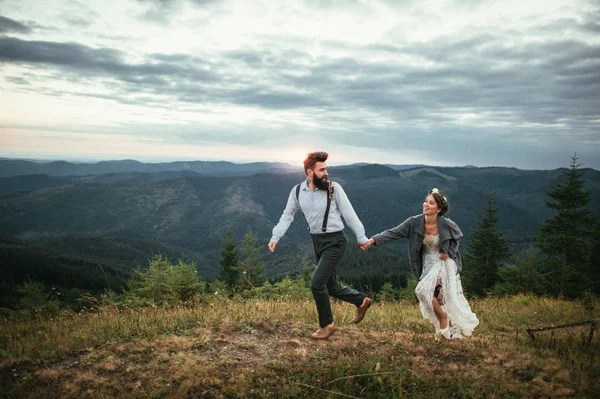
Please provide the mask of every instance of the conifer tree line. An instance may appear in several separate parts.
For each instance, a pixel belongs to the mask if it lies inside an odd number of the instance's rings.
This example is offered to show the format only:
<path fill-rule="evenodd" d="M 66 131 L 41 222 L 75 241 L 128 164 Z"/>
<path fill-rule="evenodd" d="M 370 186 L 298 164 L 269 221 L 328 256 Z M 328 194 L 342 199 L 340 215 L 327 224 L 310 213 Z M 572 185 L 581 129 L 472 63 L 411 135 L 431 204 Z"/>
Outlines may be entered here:
<path fill-rule="evenodd" d="M 570 165 L 565 171 L 563 179 L 553 182 L 545 200 L 545 205 L 556 212 L 541 224 L 536 244 L 526 249 L 516 258 L 515 264 L 506 263 L 512 255 L 504 235 L 497 227 L 499 217 L 494 195 L 490 192 L 484 213 L 478 217 L 477 226 L 471 233 L 471 241 L 464 258 L 463 284 L 467 293 L 472 296 L 499 295 L 508 295 L 520 293 L 530 293 L 555 296 L 563 298 L 571 298 L 600 294 L 600 262 L 592 256 L 599 248 L 600 229 L 598 216 L 594 210 L 590 209 L 590 191 L 584 190 L 583 172 L 575 154 Z"/>
<path fill-rule="evenodd" d="M 219 277 L 211 283 L 201 281 L 201 277 L 197 276 L 195 265 L 181 261 L 174 265 L 167 259 L 161 256 L 157 256 L 152 259 L 148 268 L 144 270 L 137 269 L 127 284 L 126 295 L 137 298 L 142 298 L 159 305 L 165 301 L 170 303 L 177 302 L 188 302 L 209 291 L 232 297 L 237 294 L 251 295 L 249 291 L 262 287 L 265 281 L 264 276 L 264 267 L 259 255 L 258 241 L 254 233 L 249 229 L 244 236 L 240 248 L 235 241 L 231 231 L 227 230 L 223 239 L 221 252 L 218 260 L 219 266 Z"/>
<path fill-rule="evenodd" d="M 511 251 L 505 235 L 497 226 L 501 218 L 494 193 L 489 193 L 484 211 L 478 216 L 475 229 L 464 233 L 470 235 L 469 246 L 463 252 L 463 272 L 461 276 L 465 293 L 469 297 L 500 296 L 524 293 L 570 298 L 600 295 L 600 264 L 592 255 L 600 252 L 600 219 L 595 210 L 590 209 L 590 191 L 585 190 L 582 170 L 575 154 L 569 167 L 565 169 L 563 178 L 553 182 L 547 194 L 546 204 L 555 214 L 540 225 L 537 242 L 516 254 Z M 149 263 L 148 267 L 134 270 L 121 295 L 108 291 L 103 297 L 144 305 L 160 305 L 178 303 L 194 303 L 208 295 L 223 295 L 228 297 L 295 298 L 311 299 L 310 286 L 311 273 L 315 265 L 304 264 L 300 276 L 286 277 L 276 282 L 269 282 L 264 277 L 264 267 L 260 255 L 261 248 L 254 233 L 249 229 L 238 246 L 230 229 L 224 235 L 219 260 L 219 275 L 215 281 L 204 281 L 197 274 L 195 264 L 180 260 L 175 263 L 165 257 L 157 255 Z M 417 281 L 410 275 L 389 275 L 373 272 L 343 279 L 346 284 L 362 289 L 381 302 L 403 299 L 415 300 L 414 291 Z M 31 315 L 56 313 L 59 309 L 60 293 L 53 289 L 49 292 L 40 282 L 28 282 L 17 288 L 16 292 L 20 297 L 19 305 Z M 80 299 L 80 305 L 85 303 L 89 306 L 95 301 L 89 297 Z"/>
<path fill-rule="evenodd" d="M 249 229 L 244 236 L 241 249 L 242 260 L 239 260 L 240 253 L 234 240 L 232 232 L 228 230 L 223 241 L 223 247 L 219 261 L 220 268 L 219 279 L 224 282 L 230 291 L 234 292 L 239 289 L 244 290 L 255 288 L 261 286 L 264 281 L 264 266 L 260 258 L 257 239 L 253 232 Z"/>

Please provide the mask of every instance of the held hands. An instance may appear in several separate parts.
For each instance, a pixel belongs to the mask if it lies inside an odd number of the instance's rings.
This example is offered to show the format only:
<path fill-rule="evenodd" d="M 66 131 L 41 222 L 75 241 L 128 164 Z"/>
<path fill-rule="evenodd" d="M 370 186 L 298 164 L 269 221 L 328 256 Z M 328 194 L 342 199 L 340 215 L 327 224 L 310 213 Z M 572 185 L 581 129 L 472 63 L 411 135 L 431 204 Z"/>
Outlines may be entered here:
<path fill-rule="evenodd" d="M 375 240 L 374 242 L 373 238 L 372 238 L 367 241 L 367 242 L 362 244 L 358 244 L 361 250 L 365 251 L 369 249 L 370 246 L 374 244 Z"/>
<path fill-rule="evenodd" d="M 274 252 L 275 248 L 277 244 L 278 243 L 274 241 L 270 241 L 272 242 L 269 242 L 268 247 L 271 252 Z"/>
<path fill-rule="evenodd" d="M 443 261 L 447 260 L 449 258 L 448 254 L 444 253 L 440 253 L 440 255 L 439 259 Z"/>

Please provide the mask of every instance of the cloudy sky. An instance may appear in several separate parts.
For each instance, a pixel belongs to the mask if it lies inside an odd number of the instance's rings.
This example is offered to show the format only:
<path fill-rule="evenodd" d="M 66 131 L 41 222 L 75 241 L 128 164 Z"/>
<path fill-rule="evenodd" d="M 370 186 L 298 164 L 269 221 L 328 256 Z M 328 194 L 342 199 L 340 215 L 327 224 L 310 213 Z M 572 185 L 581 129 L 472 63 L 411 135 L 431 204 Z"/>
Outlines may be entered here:
<path fill-rule="evenodd" d="M 543 169 L 567 166 L 575 152 L 585 167 L 600 168 L 600 0 L 549 0 L 476 0 L 436 1 L 409 0 L 327 1 L 113 0 L 0 0 L 0 157 L 26 157 L 99 160 L 132 158 L 144 161 L 192 160 L 277 161 L 299 164 L 308 150 L 329 150 L 331 164 L 370 162 L 401 164 L 512 166 L 525 169 Z"/>

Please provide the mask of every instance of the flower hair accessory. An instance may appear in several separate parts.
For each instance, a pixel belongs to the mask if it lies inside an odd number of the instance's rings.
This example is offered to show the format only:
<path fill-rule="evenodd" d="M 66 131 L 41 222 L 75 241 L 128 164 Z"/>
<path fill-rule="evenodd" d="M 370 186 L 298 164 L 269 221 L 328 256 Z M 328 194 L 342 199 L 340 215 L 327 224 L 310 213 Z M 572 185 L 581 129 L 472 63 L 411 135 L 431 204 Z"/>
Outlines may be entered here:
<path fill-rule="evenodd" d="M 442 194 L 441 194 L 437 188 L 433 188 L 430 192 L 432 194 L 438 194 L 442 203 L 447 205 L 447 201 L 446 197 Z"/>

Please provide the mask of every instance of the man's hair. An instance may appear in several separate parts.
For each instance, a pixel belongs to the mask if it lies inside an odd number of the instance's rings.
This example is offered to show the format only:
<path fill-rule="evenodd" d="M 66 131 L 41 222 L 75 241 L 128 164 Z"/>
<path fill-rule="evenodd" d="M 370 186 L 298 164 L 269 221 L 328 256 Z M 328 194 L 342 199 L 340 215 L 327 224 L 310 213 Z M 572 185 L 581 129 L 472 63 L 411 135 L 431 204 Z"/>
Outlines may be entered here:
<path fill-rule="evenodd" d="M 308 174 L 308 169 L 313 169 L 315 164 L 318 162 L 324 162 L 326 161 L 328 157 L 328 153 L 323 151 L 319 151 L 307 154 L 307 158 L 304 161 L 304 169 L 306 174 Z"/>

